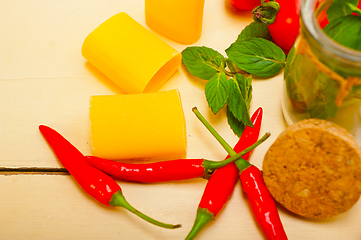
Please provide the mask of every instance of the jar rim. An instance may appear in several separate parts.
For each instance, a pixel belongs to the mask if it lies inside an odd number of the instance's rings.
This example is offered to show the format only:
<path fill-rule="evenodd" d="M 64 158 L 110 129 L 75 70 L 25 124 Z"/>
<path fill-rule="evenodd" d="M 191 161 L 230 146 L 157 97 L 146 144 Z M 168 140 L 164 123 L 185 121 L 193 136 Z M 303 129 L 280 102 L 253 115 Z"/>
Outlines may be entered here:
<path fill-rule="evenodd" d="M 315 7 L 318 0 L 303 0 L 301 7 L 301 15 L 302 21 L 306 28 L 312 36 L 322 47 L 326 49 L 330 52 L 342 58 L 347 59 L 351 61 L 357 62 L 361 62 L 361 52 L 344 46 L 331 39 L 321 28 L 318 23 L 315 14 Z"/>

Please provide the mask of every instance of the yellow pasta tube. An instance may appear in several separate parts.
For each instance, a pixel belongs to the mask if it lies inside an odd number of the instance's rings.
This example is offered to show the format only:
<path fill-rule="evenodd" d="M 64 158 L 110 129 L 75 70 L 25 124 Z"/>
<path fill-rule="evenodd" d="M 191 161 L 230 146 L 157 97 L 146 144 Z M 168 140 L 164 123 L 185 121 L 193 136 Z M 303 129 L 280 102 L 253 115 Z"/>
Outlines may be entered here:
<path fill-rule="evenodd" d="M 154 92 L 172 76 L 179 66 L 181 61 L 181 54 L 150 31 L 134 20 L 126 13 L 122 12 L 113 16 L 104 22 L 87 36 L 82 46 L 82 56 L 86 59 L 113 81 L 121 88 L 128 93 L 133 93 Z"/>
<path fill-rule="evenodd" d="M 186 154 L 186 129 L 185 120 L 180 95 L 178 90 L 170 90 L 151 93 L 135 94 L 111 95 L 91 96 L 90 104 L 91 139 L 93 155 L 99 157 L 110 159 L 170 159 L 174 157 L 184 157 Z"/>
<path fill-rule="evenodd" d="M 203 20 L 204 0 L 145 0 L 145 16 L 147 25 L 155 31 L 176 41 L 185 44 L 190 44 L 198 41 L 201 36 L 202 30 Z"/>

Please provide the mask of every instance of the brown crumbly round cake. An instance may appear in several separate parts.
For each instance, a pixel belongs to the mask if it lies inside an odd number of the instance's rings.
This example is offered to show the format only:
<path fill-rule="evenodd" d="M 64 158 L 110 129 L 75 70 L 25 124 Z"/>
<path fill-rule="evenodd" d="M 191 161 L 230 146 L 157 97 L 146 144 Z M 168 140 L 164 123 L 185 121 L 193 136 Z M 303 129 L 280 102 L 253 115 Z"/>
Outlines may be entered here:
<path fill-rule="evenodd" d="M 360 196 L 361 192 L 361 150 L 354 138 L 345 130 L 339 126 L 329 121 L 312 119 L 308 119 L 294 124 L 290 126 L 277 138 L 268 151 L 265 156 L 262 170 L 266 184 L 276 201 L 292 212 L 305 217 L 314 218 L 323 218 L 335 216 L 348 210 L 356 203 Z"/>

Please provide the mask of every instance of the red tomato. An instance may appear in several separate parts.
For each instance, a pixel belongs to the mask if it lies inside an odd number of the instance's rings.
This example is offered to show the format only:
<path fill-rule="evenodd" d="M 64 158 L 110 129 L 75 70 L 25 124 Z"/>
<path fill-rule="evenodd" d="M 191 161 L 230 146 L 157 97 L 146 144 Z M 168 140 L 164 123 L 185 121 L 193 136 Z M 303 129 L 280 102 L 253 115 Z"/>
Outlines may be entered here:
<path fill-rule="evenodd" d="M 268 26 L 271 35 L 276 45 L 277 45 L 287 54 L 293 45 L 293 44 L 299 33 L 299 17 L 301 5 L 302 0 L 275 0 L 280 5 L 280 9 L 276 16 L 274 23 Z"/>
<path fill-rule="evenodd" d="M 261 0 L 228 0 L 232 6 L 240 10 L 243 10 L 248 11 L 252 10 L 256 7 L 260 5 L 261 5 Z"/>

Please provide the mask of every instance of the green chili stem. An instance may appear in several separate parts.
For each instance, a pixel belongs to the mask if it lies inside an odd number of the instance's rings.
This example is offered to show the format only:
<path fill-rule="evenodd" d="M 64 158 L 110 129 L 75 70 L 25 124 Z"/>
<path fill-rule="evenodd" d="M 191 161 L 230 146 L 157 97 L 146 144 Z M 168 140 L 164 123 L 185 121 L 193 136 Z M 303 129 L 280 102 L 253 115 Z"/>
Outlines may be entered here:
<path fill-rule="evenodd" d="M 193 226 L 191 230 L 185 239 L 186 240 L 190 240 L 194 239 L 201 229 L 211 221 L 214 220 L 214 214 L 209 211 L 208 209 L 203 208 L 199 208 L 198 207 L 197 212 L 195 223 Z"/>
<path fill-rule="evenodd" d="M 244 170 L 253 165 L 247 161 L 246 161 L 242 159 L 235 161 L 235 165 L 236 165 L 239 171 L 240 174 L 243 170 Z"/>
<path fill-rule="evenodd" d="M 133 213 L 143 219 L 157 226 L 163 227 L 164 228 L 173 229 L 181 227 L 181 225 L 180 224 L 174 225 L 170 224 L 166 224 L 158 221 L 142 213 L 137 210 L 132 206 L 128 203 L 121 191 L 116 191 L 118 192 L 114 193 L 109 203 L 111 206 L 115 206 L 122 207 Z"/>
<path fill-rule="evenodd" d="M 198 110 L 195 106 L 192 110 L 198 118 L 205 126 L 218 141 L 223 147 L 231 157 L 237 154 L 229 144 L 220 136 L 217 132 L 207 121 Z"/>
<path fill-rule="evenodd" d="M 208 171 L 220 168 L 224 166 L 241 158 L 242 156 L 251 151 L 266 140 L 270 135 L 271 134 L 267 132 L 267 133 L 255 143 L 254 144 L 235 155 L 222 161 L 212 161 L 204 159 L 203 160 L 203 167 L 204 167 L 206 171 Z"/>
<path fill-rule="evenodd" d="M 280 7 L 278 3 L 274 1 L 270 1 L 268 2 L 264 2 L 260 5 L 253 9 L 252 12 L 257 18 L 268 25 L 272 24 L 275 21 L 276 17 L 277 14 L 280 9 Z"/>
<path fill-rule="evenodd" d="M 252 150 L 262 143 L 270 136 L 269 132 L 265 133 L 265 135 L 255 143 L 241 152 L 237 154 L 232 148 L 218 133 L 207 121 L 198 110 L 195 106 L 192 110 L 196 115 L 198 118 L 211 133 L 218 141 L 228 153 L 231 157 L 226 159 L 222 161 L 217 162 L 204 159 L 203 162 L 203 166 L 205 169 L 205 171 L 210 171 L 224 166 L 232 162 L 236 161 L 237 165 L 237 166 L 241 168 L 240 171 L 245 169 L 249 167 L 251 165 L 245 160 L 240 158 L 243 156 L 243 155 Z"/>

